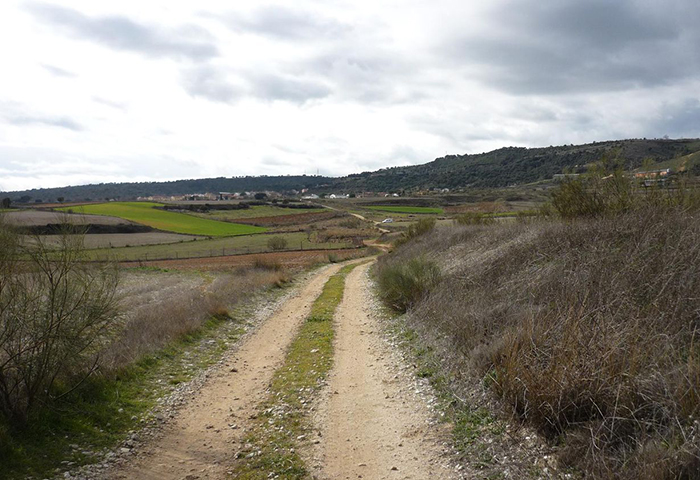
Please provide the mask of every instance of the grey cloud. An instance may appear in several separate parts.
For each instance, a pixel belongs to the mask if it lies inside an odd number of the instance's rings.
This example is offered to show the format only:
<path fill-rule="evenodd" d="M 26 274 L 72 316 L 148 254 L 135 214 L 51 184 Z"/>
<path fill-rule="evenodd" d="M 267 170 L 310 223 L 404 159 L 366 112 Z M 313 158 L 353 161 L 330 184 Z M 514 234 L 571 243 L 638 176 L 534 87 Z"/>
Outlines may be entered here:
<path fill-rule="evenodd" d="M 181 27 L 177 29 L 164 29 L 135 22 L 126 17 L 117 15 L 98 17 L 89 17 L 75 10 L 53 5 L 31 3 L 26 7 L 37 19 L 59 28 L 74 37 L 94 42 L 116 50 L 130 51 L 151 57 L 165 57 L 198 61 L 207 60 L 217 56 L 218 51 L 210 35 L 200 28 L 192 25 Z"/>
<path fill-rule="evenodd" d="M 327 86 L 314 80 L 300 79 L 292 77 L 284 77 L 279 75 L 272 74 L 268 75 L 253 76 L 250 80 L 253 86 L 255 95 L 262 99 L 271 100 L 281 100 L 299 103 L 303 103 L 310 100 L 323 98 L 329 95 L 331 91 Z"/>
<path fill-rule="evenodd" d="M 311 100 L 323 98 L 330 94 L 330 89 L 325 85 L 312 79 L 300 78 L 293 76 L 284 76 L 274 73 L 263 73 L 239 72 L 238 77 L 232 79 L 225 69 L 219 68 L 212 65 L 205 65 L 185 70 L 183 77 L 183 87 L 191 96 L 204 98 L 216 102 L 231 103 L 244 96 L 249 96 L 268 101 L 282 100 L 301 104 Z"/>
<path fill-rule="evenodd" d="M 185 72 L 183 78 L 183 85 L 186 91 L 193 97 L 200 97 L 217 102 L 230 103 L 240 96 L 240 92 L 238 88 L 229 82 L 225 74 L 221 71 L 211 66 L 207 65 L 202 67 L 193 68 Z"/>
<path fill-rule="evenodd" d="M 234 31 L 247 32 L 283 39 L 308 39 L 312 40 L 320 38 L 339 37 L 352 29 L 350 27 L 333 19 L 314 15 L 309 12 L 304 12 L 280 6 L 268 6 L 259 8 L 249 15 L 230 14 L 223 16 L 208 15 L 218 18 Z"/>
<path fill-rule="evenodd" d="M 396 58 L 396 54 L 378 48 L 371 52 L 348 52 L 343 48 L 338 48 L 300 64 L 293 70 L 294 74 L 310 73 L 325 80 L 334 86 L 333 91 L 335 95 L 364 103 L 373 103 L 396 104 L 412 102 L 425 98 L 431 89 L 422 78 L 420 69 L 409 61 Z"/>
<path fill-rule="evenodd" d="M 655 119 L 647 128 L 647 136 L 652 137 L 660 137 L 667 134 L 676 137 L 697 137 L 700 130 L 700 101 L 696 98 L 689 98 L 682 101 L 663 105 Z"/>
<path fill-rule="evenodd" d="M 695 47 L 700 40 L 694 21 L 698 15 L 673 6 L 681 3 L 673 2 L 666 8 L 638 0 L 621 0 L 614 2 L 595 0 L 583 2 L 576 0 L 561 0 L 557 2 L 506 2 L 491 13 L 492 21 L 508 27 L 493 30 L 487 34 L 469 35 L 453 39 L 444 47 L 451 61 L 464 68 L 466 73 L 498 89 L 515 94 L 584 92 L 626 89 L 662 85 L 700 72 L 700 60 Z"/>
<path fill-rule="evenodd" d="M 23 115 L 10 115 L 6 116 L 6 119 L 10 124 L 18 126 L 35 125 L 57 127 L 63 128 L 77 132 L 85 129 L 82 126 L 71 118 L 63 116 Z"/>
<path fill-rule="evenodd" d="M 47 64 L 42 64 L 41 66 L 47 71 L 52 74 L 56 76 L 63 77 L 75 77 L 76 75 L 75 74 L 71 72 L 55 66 Z"/>

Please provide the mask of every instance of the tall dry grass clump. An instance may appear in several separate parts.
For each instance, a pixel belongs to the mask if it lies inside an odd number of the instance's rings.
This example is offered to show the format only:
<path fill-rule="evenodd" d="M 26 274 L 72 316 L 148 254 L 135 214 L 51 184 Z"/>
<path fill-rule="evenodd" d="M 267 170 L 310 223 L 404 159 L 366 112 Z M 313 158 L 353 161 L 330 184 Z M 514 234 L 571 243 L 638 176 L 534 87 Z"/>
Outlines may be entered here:
<path fill-rule="evenodd" d="M 100 366 L 103 373 L 114 372 L 160 350 L 172 342 L 195 332 L 201 328 L 210 320 L 228 320 L 229 310 L 256 292 L 266 288 L 279 286 L 288 281 L 286 273 L 276 266 L 265 263 L 251 268 L 243 268 L 231 273 L 217 275 L 206 284 L 188 288 L 175 289 L 174 294 L 154 302 L 142 303 L 124 309 L 128 311 L 123 319 L 119 335 L 100 353 Z M 167 282 L 167 274 L 158 274 L 164 278 L 155 278 L 142 288 L 147 289 L 154 287 L 151 282 Z M 140 299 L 138 289 L 131 294 Z"/>
<path fill-rule="evenodd" d="M 444 358 L 451 361 L 456 371 L 469 373 L 470 379 L 483 379 L 516 416 L 537 427 L 546 437 L 559 444 L 561 464 L 576 467 L 594 478 L 700 478 L 700 216 L 697 210 L 665 202 L 661 205 L 571 221 L 556 220 L 488 226 L 456 226 L 437 230 L 408 243 L 380 261 L 378 273 L 380 287 L 386 296 L 391 290 L 382 283 L 382 273 L 401 267 L 420 257 L 438 265 L 443 278 L 409 310 L 409 319 L 426 340 L 441 346 Z"/>
<path fill-rule="evenodd" d="M 440 276 L 440 271 L 435 263 L 421 257 L 411 258 L 407 263 L 387 265 L 380 269 L 378 280 L 382 297 L 385 301 L 398 310 L 405 311 L 416 304 L 438 283 Z"/>

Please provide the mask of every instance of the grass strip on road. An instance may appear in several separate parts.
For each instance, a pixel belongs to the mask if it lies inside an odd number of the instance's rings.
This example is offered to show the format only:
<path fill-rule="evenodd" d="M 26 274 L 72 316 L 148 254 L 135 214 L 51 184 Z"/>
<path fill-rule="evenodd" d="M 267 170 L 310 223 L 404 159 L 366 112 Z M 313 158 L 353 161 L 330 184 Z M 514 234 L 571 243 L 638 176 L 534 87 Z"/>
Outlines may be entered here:
<path fill-rule="evenodd" d="M 442 214 L 444 213 L 443 209 L 434 207 L 405 206 L 367 206 L 366 208 L 377 211 L 396 213 L 421 214 Z"/>
<path fill-rule="evenodd" d="M 207 219 L 181 213 L 167 211 L 157 208 L 163 206 L 162 204 L 147 202 L 112 202 L 108 203 L 85 205 L 77 207 L 64 207 L 55 209 L 61 211 L 77 213 L 112 216 L 142 224 L 161 230 L 176 233 L 217 237 L 254 234 L 265 232 L 265 228 L 248 225 L 230 223 Z"/>
<path fill-rule="evenodd" d="M 232 478 L 243 480 L 259 480 L 271 478 L 300 479 L 308 478 L 309 473 L 303 460 L 297 451 L 300 442 L 306 442 L 311 429 L 307 418 L 310 404 L 320 389 L 333 363 L 334 314 L 343 297 L 346 275 L 359 264 L 355 263 L 344 267 L 327 281 L 320 296 L 316 299 L 309 314 L 291 345 L 284 363 L 274 375 L 267 400 L 261 402 L 253 426 L 242 442 L 246 447 L 238 453 L 236 462 L 233 467 Z"/>

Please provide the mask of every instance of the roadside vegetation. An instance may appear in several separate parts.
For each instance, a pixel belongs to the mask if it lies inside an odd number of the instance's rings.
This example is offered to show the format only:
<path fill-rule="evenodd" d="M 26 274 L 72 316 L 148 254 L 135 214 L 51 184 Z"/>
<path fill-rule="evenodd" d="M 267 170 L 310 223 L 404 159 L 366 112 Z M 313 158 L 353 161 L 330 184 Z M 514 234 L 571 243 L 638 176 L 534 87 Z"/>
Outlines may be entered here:
<path fill-rule="evenodd" d="M 544 217 L 517 222 L 487 224 L 473 217 L 449 227 L 426 230 L 380 260 L 376 271 L 381 295 L 395 308 L 408 311 L 406 323 L 437 356 L 441 374 L 447 374 L 456 396 L 473 399 L 468 411 L 480 408 L 478 390 L 485 389 L 516 418 L 535 428 L 556 448 L 560 471 L 575 470 L 591 478 L 665 479 L 697 478 L 700 471 L 700 360 L 698 315 L 700 302 L 700 192 L 679 182 L 669 187 L 644 188 L 619 172 L 602 172 L 561 185 Z"/>
<path fill-rule="evenodd" d="M 264 232 L 265 228 L 248 225 L 236 224 L 207 219 L 181 213 L 167 211 L 160 208 L 163 204 L 148 202 L 109 202 L 111 203 L 92 204 L 75 207 L 63 207 L 55 210 L 76 213 L 113 216 L 145 225 L 161 230 L 175 233 L 216 237 L 226 236 L 245 235 Z"/>
<path fill-rule="evenodd" d="M 0 478 L 46 477 L 78 465 L 102 460 L 106 451 L 125 439 L 129 431 L 139 427 L 159 397 L 203 368 L 218 360 L 225 349 L 239 338 L 247 326 L 250 301 L 257 294 L 274 295 L 288 280 L 288 272 L 272 262 L 235 270 L 224 274 L 176 273 L 160 270 L 117 271 L 114 265 L 84 263 L 85 253 L 79 232 L 67 229 L 60 237 L 59 248 L 44 246 L 40 239 L 24 244 L 12 226 L 0 224 L 0 358 Z"/>
<path fill-rule="evenodd" d="M 254 425 L 242 442 L 246 447 L 237 454 L 238 459 L 233 467 L 232 478 L 246 480 L 275 478 L 296 479 L 308 478 L 309 472 L 303 459 L 297 451 L 300 444 L 309 443 L 311 439 L 307 438 L 311 429 L 307 418 L 311 404 L 332 366 L 334 329 L 333 320 L 335 310 L 342 300 L 346 276 L 358 264 L 352 264 L 344 267 L 327 281 L 320 296 L 316 299 L 309 314 L 290 347 L 283 365 L 276 371 L 271 384 L 268 397 L 259 407 Z"/>

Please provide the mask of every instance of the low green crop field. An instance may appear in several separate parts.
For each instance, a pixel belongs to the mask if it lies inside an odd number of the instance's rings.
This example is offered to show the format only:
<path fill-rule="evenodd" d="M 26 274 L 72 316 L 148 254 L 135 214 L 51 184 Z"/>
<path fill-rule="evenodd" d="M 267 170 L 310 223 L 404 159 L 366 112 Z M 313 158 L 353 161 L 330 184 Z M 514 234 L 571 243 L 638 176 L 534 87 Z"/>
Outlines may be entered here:
<path fill-rule="evenodd" d="M 321 212 L 326 210 L 322 208 L 306 209 L 285 208 L 265 205 L 266 206 L 252 206 L 251 208 L 238 210 L 212 210 L 198 216 L 203 216 L 207 218 L 227 220 L 281 216 Z"/>
<path fill-rule="evenodd" d="M 444 213 L 441 208 L 431 207 L 407 206 L 367 206 L 366 208 L 373 210 L 387 212 L 397 213 L 420 214 L 440 214 Z"/>
<path fill-rule="evenodd" d="M 187 258 L 219 256 L 252 253 L 258 253 L 271 251 L 268 245 L 268 240 L 272 237 L 283 237 L 287 242 L 286 250 L 306 250 L 344 248 L 352 246 L 349 242 L 337 242 L 311 243 L 304 232 L 293 233 L 237 236 L 184 242 L 171 244 L 99 249 L 90 250 L 86 252 L 88 258 L 96 260 L 104 260 L 108 259 L 117 261 L 134 260 L 145 260 Z"/>
<path fill-rule="evenodd" d="M 183 234 L 219 237 L 242 235 L 248 235 L 263 232 L 267 230 L 260 227 L 218 221 L 175 212 L 171 212 L 155 208 L 162 206 L 162 204 L 147 202 L 111 202 L 99 204 L 86 205 L 78 207 L 64 207 L 55 209 L 61 211 L 70 211 L 77 213 L 113 216 L 149 226 L 160 230 Z"/>

